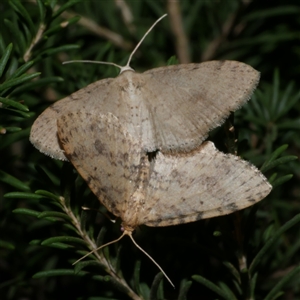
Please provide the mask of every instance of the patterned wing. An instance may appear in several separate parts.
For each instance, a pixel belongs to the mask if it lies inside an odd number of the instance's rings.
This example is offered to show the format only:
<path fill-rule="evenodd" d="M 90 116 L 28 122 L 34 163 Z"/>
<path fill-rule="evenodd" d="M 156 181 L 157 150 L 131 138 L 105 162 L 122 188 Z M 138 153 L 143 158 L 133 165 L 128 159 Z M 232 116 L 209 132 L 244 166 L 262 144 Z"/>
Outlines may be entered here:
<path fill-rule="evenodd" d="M 268 195 L 271 190 L 271 186 L 266 179 L 258 169 L 249 163 L 233 155 L 223 153 L 217 150 L 212 142 L 204 142 L 199 149 L 190 154 L 182 155 L 165 155 L 158 153 L 154 166 L 146 195 L 146 200 L 138 221 L 139 224 L 144 224 L 150 226 L 166 226 L 180 224 L 227 214 L 240 210 L 256 203 Z"/>
<path fill-rule="evenodd" d="M 59 117 L 69 112 L 81 110 L 82 111 L 91 111 L 102 101 L 107 98 L 111 83 L 113 79 L 104 79 L 91 84 L 86 87 L 55 103 L 49 107 L 37 118 L 32 126 L 30 136 L 30 140 L 33 145 L 43 153 L 55 159 L 66 160 L 63 149 L 60 147 L 57 135 L 57 121 Z"/>
<path fill-rule="evenodd" d="M 223 121 L 231 112 L 236 110 L 249 100 L 254 90 L 258 83 L 260 75 L 257 71 L 250 66 L 240 62 L 234 61 L 210 61 L 199 64 L 185 64 L 159 68 L 150 70 L 142 74 L 146 83 L 143 89 L 142 97 L 147 106 L 149 111 L 146 117 L 141 119 L 146 120 L 149 115 L 152 116 L 150 127 L 153 131 L 152 136 L 154 137 L 156 149 L 162 149 L 163 152 L 169 151 L 176 152 L 188 151 L 194 149 L 201 144 L 207 136 L 210 130 L 220 125 Z M 149 139 L 148 147 L 150 150 L 153 142 Z M 148 129 L 142 131 L 149 136 Z M 149 127 L 146 123 L 145 128 Z M 145 136 L 142 140 L 146 140 Z"/>
<path fill-rule="evenodd" d="M 189 151 L 200 145 L 210 130 L 221 124 L 231 111 L 235 110 L 245 103 L 250 97 L 259 79 L 259 73 L 251 67 L 242 63 L 231 61 L 220 62 L 213 61 L 200 64 L 192 64 L 172 66 L 153 69 L 141 74 L 130 71 L 126 71 L 116 78 L 100 80 L 74 93 L 68 97 L 55 103 L 43 112 L 34 123 L 31 130 L 30 141 L 42 152 L 56 159 L 67 160 L 58 142 L 56 122 L 61 115 L 78 111 L 89 112 L 95 109 L 101 111 L 102 114 L 113 113 L 131 135 L 141 140 L 142 147 L 146 150 L 153 151 L 160 149 L 173 152 Z"/>
<path fill-rule="evenodd" d="M 140 163 L 141 157 L 140 144 L 129 135 L 119 124 L 116 117 L 111 114 L 105 115 L 100 114 L 95 110 L 89 113 L 84 111 L 70 112 L 59 117 L 57 122 L 58 134 L 59 139 L 67 157 L 90 187 L 93 192 L 107 209 L 115 215 L 121 218 L 126 210 L 126 203 L 135 190 L 137 180 L 139 176 Z"/>

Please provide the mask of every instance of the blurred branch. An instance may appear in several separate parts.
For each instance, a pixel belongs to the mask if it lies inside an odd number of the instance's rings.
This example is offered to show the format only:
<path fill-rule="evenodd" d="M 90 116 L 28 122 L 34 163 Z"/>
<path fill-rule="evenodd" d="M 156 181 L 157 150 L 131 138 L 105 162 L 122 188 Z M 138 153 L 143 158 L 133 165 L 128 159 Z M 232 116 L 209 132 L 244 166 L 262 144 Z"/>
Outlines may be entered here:
<path fill-rule="evenodd" d="M 250 2 L 248 1 L 243 1 L 242 6 L 243 4 L 243 6 L 237 9 L 234 13 L 230 14 L 225 22 L 224 22 L 220 35 L 213 39 L 202 54 L 200 60 L 201 61 L 207 61 L 212 59 L 216 54 L 217 50 L 220 46 L 221 44 L 225 42 L 228 37 L 230 33 L 234 31 L 239 32 L 241 31 L 241 24 L 236 24 L 236 26 L 234 26 L 237 17 L 242 9 L 245 9 L 246 6 L 250 4 Z"/>
<path fill-rule="evenodd" d="M 120 35 L 106 28 L 99 26 L 98 24 L 91 20 L 85 17 L 81 16 L 81 17 L 78 23 L 79 24 L 86 28 L 97 35 L 106 39 L 110 41 L 115 45 L 125 50 L 130 50 L 133 48 L 133 44 L 127 41 Z M 77 14 L 70 12 L 64 11 L 61 15 L 63 18 L 68 19 L 76 16 Z"/>
<path fill-rule="evenodd" d="M 271 274 L 270 278 L 272 279 L 276 279 L 281 278 L 285 276 L 297 267 L 297 265 L 292 265 L 284 269 L 281 269 L 276 271 L 272 274 Z"/>
<path fill-rule="evenodd" d="M 176 50 L 176 52 L 180 63 L 187 63 L 191 62 L 189 52 L 188 40 L 183 28 L 182 17 L 180 11 L 179 1 L 177 0 L 167 0 L 167 9 L 170 20 L 171 30 L 172 30 L 175 37 L 176 45 L 175 44 Z"/>
<path fill-rule="evenodd" d="M 114 0 L 116 5 L 120 10 L 122 15 L 123 21 L 127 27 L 130 33 L 135 33 L 136 29 L 134 25 L 133 24 L 133 19 L 134 19 L 131 11 L 130 8 L 124 0 Z"/>
<path fill-rule="evenodd" d="M 110 41 L 115 45 L 125 50 L 130 50 L 133 48 L 133 44 L 127 41 L 120 35 L 106 28 L 99 26 L 98 24 L 91 20 L 83 16 L 79 15 L 81 19 L 77 23 L 84 27 L 85 27 L 92 32 L 98 36 L 102 37 Z M 61 14 L 61 17 L 65 19 L 69 19 L 74 17 L 78 15 L 70 11 L 69 12 L 65 11 Z M 61 6 L 57 5 L 55 7 L 55 11 L 57 11 L 60 7 Z M 36 4 L 36 0 L 29 0 L 29 2 Z"/>
<path fill-rule="evenodd" d="M 26 52 L 25 53 L 23 57 L 24 61 L 27 62 L 28 62 L 31 56 L 32 52 L 31 52 L 33 48 L 40 40 L 46 27 L 45 24 L 41 23 L 39 26 L 36 36 L 35 36 Z"/>
<path fill-rule="evenodd" d="M 217 50 L 220 46 L 227 38 L 230 32 L 232 31 L 234 23 L 235 22 L 237 13 L 235 12 L 229 16 L 224 24 L 222 29 L 220 35 L 213 39 L 202 54 L 201 57 L 201 61 L 207 61 L 212 59 L 215 55 Z"/>

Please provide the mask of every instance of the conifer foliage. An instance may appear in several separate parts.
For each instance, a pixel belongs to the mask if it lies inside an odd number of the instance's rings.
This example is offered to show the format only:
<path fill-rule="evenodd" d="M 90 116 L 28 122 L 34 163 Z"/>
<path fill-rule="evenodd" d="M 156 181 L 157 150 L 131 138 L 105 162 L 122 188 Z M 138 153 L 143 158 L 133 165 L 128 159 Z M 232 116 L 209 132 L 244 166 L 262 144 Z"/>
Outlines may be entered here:
<path fill-rule="evenodd" d="M 299 15 L 300 5 L 298 0 L 253 1 L 237 0 L 204 1 L 178 0 L 114 0 L 100 1 L 70 0 L 3 0 L 0 5 L 0 278 L 1 299 L 240 299 L 300 299 L 300 194 L 299 190 L 300 168 L 298 157 L 300 149 L 300 77 Z M 164 269 L 177 287 L 172 288 L 152 262 L 127 239 L 105 248 L 72 267 L 72 263 L 92 249 L 120 236 L 120 224 L 110 222 L 110 217 L 70 163 L 54 160 L 42 154 L 29 143 L 30 127 L 38 115 L 52 103 L 99 79 L 117 76 L 118 70 L 111 66 L 86 64 L 61 65 L 63 61 L 79 59 L 106 61 L 124 65 L 131 51 L 150 26 L 165 13 L 169 14 L 147 37 L 133 58 L 131 66 L 138 71 L 171 64 L 228 59 L 246 62 L 261 72 L 261 81 L 250 102 L 228 119 L 222 127 L 212 131 L 209 138 L 224 152 L 235 153 L 257 165 L 273 186 L 271 194 L 257 205 L 230 215 L 178 226 L 159 228 L 140 227 L 133 237 Z M 234 124 L 235 132 L 228 130 Z"/>

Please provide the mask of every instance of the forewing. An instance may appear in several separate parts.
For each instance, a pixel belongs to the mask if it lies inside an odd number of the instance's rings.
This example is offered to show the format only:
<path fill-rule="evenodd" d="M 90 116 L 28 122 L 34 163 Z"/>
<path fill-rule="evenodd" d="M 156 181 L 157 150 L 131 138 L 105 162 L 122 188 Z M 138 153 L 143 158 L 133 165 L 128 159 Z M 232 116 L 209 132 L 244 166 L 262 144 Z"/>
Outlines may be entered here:
<path fill-rule="evenodd" d="M 143 101 L 147 102 L 149 111 L 148 115 L 154 116 L 151 120 L 151 127 L 154 131 L 153 135 L 156 140 L 155 148 L 173 152 L 194 150 L 206 138 L 210 130 L 220 125 L 229 114 L 242 106 L 251 96 L 253 91 L 257 85 L 259 80 L 259 73 L 250 66 L 240 62 L 234 61 L 211 61 L 198 64 L 185 64 L 159 68 L 150 70 L 142 74 L 146 83 L 143 94 Z M 149 147 L 151 150 L 151 143 Z"/>
<path fill-rule="evenodd" d="M 113 79 L 109 78 L 95 82 L 63 99 L 54 103 L 54 104 L 48 107 L 35 121 L 32 126 L 30 134 L 30 140 L 35 147 L 43 153 L 52 157 L 53 158 L 63 160 L 67 160 L 59 144 L 57 134 L 57 121 L 59 117 L 65 114 L 79 110 L 86 111 L 91 111 L 98 105 L 107 98 L 110 90 L 110 86 Z"/>
<path fill-rule="evenodd" d="M 102 114 L 112 113 L 117 117 L 120 123 L 128 132 L 138 140 L 141 140 L 141 147 L 149 149 L 152 151 L 156 150 L 156 143 L 153 135 L 155 131 L 151 127 L 154 122 L 152 122 L 149 110 L 141 95 L 142 91 L 140 87 L 145 85 L 144 79 L 139 74 L 132 71 L 126 71 L 116 78 L 97 81 L 50 106 L 37 118 L 32 127 L 30 137 L 30 141 L 42 152 L 56 159 L 67 160 L 63 150 L 59 143 L 57 135 L 57 120 L 60 116 L 68 114 L 70 112 L 82 111 L 87 113 L 96 110 Z M 145 147 L 146 144 L 151 147 Z"/>
<path fill-rule="evenodd" d="M 165 155 L 158 153 L 147 191 L 146 201 L 138 223 L 150 226 L 166 226 L 180 224 L 227 214 L 240 210 L 256 203 L 268 195 L 271 190 L 271 186 L 263 175 L 256 167 L 234 155 L 225 154 L 217 150 L 211 142 L 206 142 L 201 145 L 200 150 L 195 150 L 193 153 L 179 156 L 173 155 Z"/>
<path fill-rule="evenodd" d="M 67 157 L 90 187 L 93 192 L 107 209 L 115 215 L 122 217 L 126 208 L 124 205 L 135 190 L 135 185 L 137 181 L 140 164 L 140 144 L 129 135 L 119 124 L 116 117 L 111 114 L 101 115 L 95 110 L 91 112 L 80 111 L 68 113 L 59 117 L 57 122 L 58 134 L 59 139 Z"/>
<path fill-rule="evenodd" d="M 56 122 L 61 115 L 77 111 L 91 112 L 95 109 L 103 114 L 113 113 L 130 134 L 140 140 L 143 148 L 148 151 L 154 151 L 158 149 L 174 152 L 188 151 L 200 145 L 210 130 L 219 125 L 230 113 L 238 108 L 248 100 L 259 79 L 259 73 L 249 66 L 235 61 L 228 61 L 222 62 L 215 61 L 199 64 L 192 64 L 164 67 L 151 70 L 141 74 L 130 71 L 126 71 L 116 78 L 100 80 L 74 93 L 68 97 L 55 103 L 43 112 L 34 123 L 31 130 L 30 139 L 34 146 L 44 153 L 54 158 L 67 160 L 58 142 Z"/>

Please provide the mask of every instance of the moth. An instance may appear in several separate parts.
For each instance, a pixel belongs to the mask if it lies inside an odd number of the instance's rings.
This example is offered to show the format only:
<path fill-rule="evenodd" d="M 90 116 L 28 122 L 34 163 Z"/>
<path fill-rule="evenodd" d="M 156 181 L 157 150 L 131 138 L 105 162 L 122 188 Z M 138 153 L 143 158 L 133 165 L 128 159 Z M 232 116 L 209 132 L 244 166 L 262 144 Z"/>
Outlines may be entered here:
<path fill-rule="evenodd" d="M 146 33 L 131 54 L 126 65 L 122 67 L 112 63 L 105 63 L 119 67 L 121 71 L 117 78 L 109 78 L 97 81 L 50 106 L 35 121 L 31 130 L 30 139 L 34 146 L 44 153 L 56 159 L 69 160 L 74 166 L 103 205 L 117 217 L 122 219 L 123 234 L 114 243 L 127 234 L 137 247 L 147 255 L 173 284 L 162 269 L 133 239 L 132 233 L 138 225 L 157 226 L 165 226 L 181 224 L 230 213 L 247 207 L 261 200 L 271 191 L 271 187 L 264 176 L 252 165 L 235 156 L 218 151 L 211 142 L 203 142 L 211 129 L 220 125 L 229 114 L 242 106 L 249 99 L 259 80 L 259 72 L 248 65 L 235 61 L 213 61 L 196 64 L 186 64 L 157 68 L 138 74 L 129 66 L 132 56 L 143 40 L 160 18 Z"/>
<path fill-rule="evenodd" d="M 59 142 L 57 134 L 57 120 L 66 113 L 80 111 L 87 113 L 95 109 L 102 114 L 113 113 L 130 135 L 136 137 L 145 151 L 151 152 L 157 150 L 174 153 L 188 152 L 196 148 L 205 140 L 209 131 L 222 124 L 229 114 L 239 108 L 249 100 L 259 80 L 259 72 L 248 65 L 238 61 L 211 61 L 200 63 L 182 64 L 151 69 L 143 73 L 137 73 L 129 66 L 132 56 L 143 40 L 153 27 L 164 15 L 148 30 L 131 54 L 126 65 L 122 67 L 113 63 L 97 62 L 116 66 L 121 69 L 118 77 L 99 80 L 55 103 L 45 110 L 35 121 L 31 129 L 30 140 L 37 149 L 55 159 L 68 160 Z"/>
<path fill-rule="evenodd" d="M 132 232 L 141 224 L 155 227 L 176 225 L 228 214 L 252 205 L 266 197 L 271 190 L 271 186 L 263 175 L 256 167 L 234 155 L 223 153 L 217 150 L 212 142 L 205 142 L 191 152 L 178 154 L 171 153 L 167 154 L 158 151 L 151 155 L 141 148 L 140 136 L 133 136 L 120 120 L 112 114 L 103 115 L 97 109 L 89 112 L 81 111 L 69 112 L 58 118 L 57 125 L 58 137 L 66 156 L 76 169 L 103 205 L 113 214 L 122 219 L 123 234 L 118 240 L 127 234 L 139 248 L 145 253 L 132 238 Z M 167 279 L 171 282 L 159 265 L 146 253 L 165 275 Z"/>

